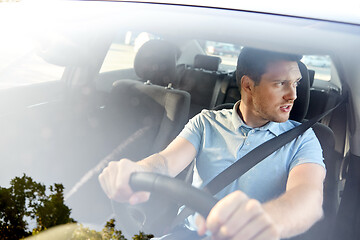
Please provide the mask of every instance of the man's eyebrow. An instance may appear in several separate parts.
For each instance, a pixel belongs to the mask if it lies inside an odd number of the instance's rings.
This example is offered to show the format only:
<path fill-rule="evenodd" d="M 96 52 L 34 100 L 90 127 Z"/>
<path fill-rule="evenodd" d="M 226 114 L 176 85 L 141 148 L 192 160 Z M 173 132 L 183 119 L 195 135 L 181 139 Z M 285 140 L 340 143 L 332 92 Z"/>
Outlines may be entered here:
<path fill-rule="evenodd" d="M 289 82 L 294 81 L 292 80 L 285 79 L 285 80 L 276 79 L 274 80 L 270 80 L 273 82 L 286 82 L 284 81 Z M 303 79 L 304 78 L 300 77 L 295 80 L 298 81 L 299 81 Z"/>

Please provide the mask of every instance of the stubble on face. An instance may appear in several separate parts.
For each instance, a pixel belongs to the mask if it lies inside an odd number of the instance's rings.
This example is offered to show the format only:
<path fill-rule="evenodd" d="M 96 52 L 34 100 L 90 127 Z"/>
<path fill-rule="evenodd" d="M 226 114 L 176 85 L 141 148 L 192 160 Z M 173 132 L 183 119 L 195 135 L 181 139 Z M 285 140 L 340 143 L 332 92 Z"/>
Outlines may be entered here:
<path fill-rule="evenodd" d="M 296 97 L 296 86 L 294 86 L 301 78 L 301 74 L 296 62 L 282 61 L 268 63 L 267 71 L 261 76 L 261 81 L 257 84 L 254 83 L 251 95 L 252 104 L 251 105 L 253 117 L 251 118 L 255 121 L 255 125 L 261 126 L 264 125 L 270 121 L 277 122 L 284 122 L 288 120 L 291 108 Z"/>

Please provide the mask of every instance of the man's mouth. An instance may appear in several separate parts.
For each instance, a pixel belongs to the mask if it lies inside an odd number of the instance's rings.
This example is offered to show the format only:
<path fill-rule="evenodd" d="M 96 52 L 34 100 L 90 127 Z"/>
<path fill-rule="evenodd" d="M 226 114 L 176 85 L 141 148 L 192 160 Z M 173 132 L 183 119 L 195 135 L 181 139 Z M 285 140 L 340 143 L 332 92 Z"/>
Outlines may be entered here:
<path fill-rule="evenodd" d="M 292 105 L 283 105 L 285 106 L 281 106 L 280 109 L 281 111 L 286 112 L 290 112 L 292 108 Z"/>

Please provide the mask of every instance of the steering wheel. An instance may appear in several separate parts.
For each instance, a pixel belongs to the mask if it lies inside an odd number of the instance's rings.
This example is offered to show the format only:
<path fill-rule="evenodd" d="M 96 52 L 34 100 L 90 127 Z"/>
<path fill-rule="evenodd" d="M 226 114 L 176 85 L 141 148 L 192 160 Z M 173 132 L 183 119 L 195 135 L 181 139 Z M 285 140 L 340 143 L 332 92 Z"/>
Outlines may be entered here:
<path fill-rule="evenodd" d="M 125 234 L 128 234 L 130 237 L 140 231 L 153 234 L 156 236 L 161 236 L 168 232 L 175 217 L 179 206 L 184 205 L 197 212 L 206 218 L 212 208 L 218 200 L 214 198 L 211 194 L 193 187 L 187 183 L 178 179 L 158 174 L 146 172 L 133 173 L 130 177 L 129 184 L 133 191 L 146 191 L 152 193 L 148 202 L 135 205 L 123 204 L 113 205 L 116 209 L 118 220 Z"/>
<path fill-rule="evenodd" d="M 179 203 L 186 206 L 199 213 L 206 218 L 213 207 L 217 201 L 211 194 L 196 188 L 178 179 L 169 177 L 164 175 L 146 172 L 140 173 L 133 173 L 130 177 L 129 184 L 133 191 L 145 191 L 159 194 L 174 202 Z"/>

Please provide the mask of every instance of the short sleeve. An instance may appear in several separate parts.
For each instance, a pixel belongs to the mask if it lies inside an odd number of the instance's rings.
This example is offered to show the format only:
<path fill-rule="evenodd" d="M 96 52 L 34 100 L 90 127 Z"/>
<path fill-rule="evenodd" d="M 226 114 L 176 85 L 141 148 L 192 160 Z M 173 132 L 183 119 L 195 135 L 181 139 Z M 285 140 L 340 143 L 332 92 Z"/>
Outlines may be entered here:
<path fill-rule="evenodd" d="M 180 132 L 179 136 L 184 138 L 193 144 L 193 145 L 198 153 L 199 151 L 200 145 L 201 143 L 204 130 L 204 124 L 202 120 L 201 113 L 199 113 L 191 119 L 189 121 L 185 126 L 183 130 Z"/>
<path fill-rule="evenodd" d="M 297 151 L 294 155 L 290 164 L 289 171 L 294 167 L 301 164 L 308 163 L 313 163 L 318 164 L 324 167 L 325 168 L 324 160 L 321 146 L 313 130 L 309 129 L 299 138 L 297 139 L 296 144 Z"/>

